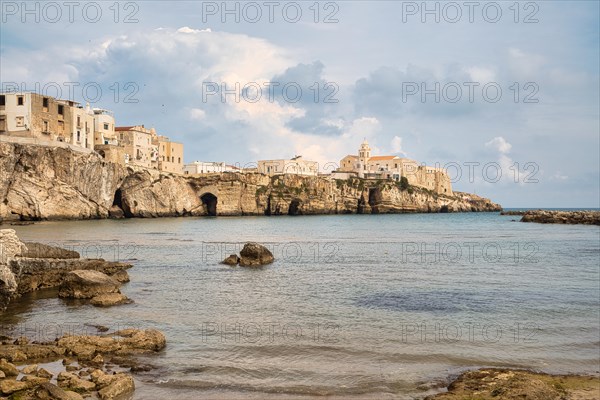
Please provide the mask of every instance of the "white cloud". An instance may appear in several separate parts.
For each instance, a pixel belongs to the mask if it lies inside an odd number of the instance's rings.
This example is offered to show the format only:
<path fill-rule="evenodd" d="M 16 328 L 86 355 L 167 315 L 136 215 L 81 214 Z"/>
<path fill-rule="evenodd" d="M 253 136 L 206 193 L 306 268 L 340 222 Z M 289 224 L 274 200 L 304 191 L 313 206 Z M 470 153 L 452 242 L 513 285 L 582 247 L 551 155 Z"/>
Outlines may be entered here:
<path fill-rule="evenodd" d="M 494 149 L 503 154 L 509 153 L 512 147 L 513 146 L 502 137 L 496 137 L 491 140 L 484 145 L 487 146 L 485 147 Z"/>
<path fill-rule="evenodd" d="M 473 82 L 477 82 L 483 84 L 496 81 L 496 75 L 495 71 L 489 68 L 474 66 L 465 68 L 465 72 L 467 72 Z"/>
<path fill-rule="evenodd" d="M 199 108 L 192 108 L 189 113 L 190 117 L 190 119 L 195 120 L 202 120 L 205 118 L 206 114 L 207 113 L 203 110 Z"/>
<path fill-rule="evenodd" d="M 394 136 L 392 140 L 391 141 L 391 146 L 393 153 L 400 153 L 404 154 L 404 152 L 402 148 L 402 138 L 398 136 Z"/>

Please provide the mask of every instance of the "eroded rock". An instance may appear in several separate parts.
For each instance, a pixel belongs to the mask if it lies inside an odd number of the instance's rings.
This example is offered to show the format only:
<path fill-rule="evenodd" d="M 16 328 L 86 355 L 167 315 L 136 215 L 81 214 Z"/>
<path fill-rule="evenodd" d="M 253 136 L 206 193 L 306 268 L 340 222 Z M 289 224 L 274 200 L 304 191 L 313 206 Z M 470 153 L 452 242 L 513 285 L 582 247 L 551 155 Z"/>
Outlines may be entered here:
<path fill-rule="evenodd" d="M 98 271 L 88 270 L 76 270 L 68 273 L 65 278 L 59 289 L 59 297 L 81 299 L 90 299 L 98 295 L 118 292 L 120 284 L 118 281 L 103 273 Z"/>
<path fill-rule="evenodd" d="M 125 304 L 132 302 L 128 297 L 120 293 L 108 293 L 106 294 L 101 294 L 93 297 L 90 301 L 92 305 L 100 307 L 107 307 Z"/>
<path fill-rule="evenodd" d="M 252 267 L 266 265 L 272 263 L 274 260 L 273 254 L 265 247 L 257 243 L 251 242 L 246 243 L 240 253 L 239 265 L 242 266 Z"/>

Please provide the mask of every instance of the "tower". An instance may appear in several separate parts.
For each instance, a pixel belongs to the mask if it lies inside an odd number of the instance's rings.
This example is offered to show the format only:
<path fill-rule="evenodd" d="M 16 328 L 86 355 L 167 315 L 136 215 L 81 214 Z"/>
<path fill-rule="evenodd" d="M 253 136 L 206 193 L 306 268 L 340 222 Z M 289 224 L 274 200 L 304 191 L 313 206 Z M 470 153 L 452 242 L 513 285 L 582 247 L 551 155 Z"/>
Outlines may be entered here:
<path fill-rule="evenodd" d="M 371 156 L 371 149 L 366 139 L 365 139 L 361 145 L 359 149 L 359 162 L 364 165 L 367 165 L 367 162 Z"/>

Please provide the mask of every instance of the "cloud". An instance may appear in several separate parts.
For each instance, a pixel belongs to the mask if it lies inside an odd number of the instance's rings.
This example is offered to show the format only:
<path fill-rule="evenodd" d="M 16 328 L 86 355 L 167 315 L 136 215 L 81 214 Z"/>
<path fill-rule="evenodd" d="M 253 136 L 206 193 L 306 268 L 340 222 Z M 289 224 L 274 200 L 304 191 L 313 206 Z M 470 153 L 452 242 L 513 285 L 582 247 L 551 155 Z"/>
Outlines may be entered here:
<path fill-rule="evenodd" d="M 402 138 L 398 136 L 394 136 L 392 140 L 391 139 L 391 144 L 392 152 L 395 153 L 405 154 L 402 148 Z"/>
<path fill-rule="evenodd" d="M 491 140 L 484 145 L 488 148 L 492 148 L 496 150 L 502 154 L 506 154 L 510 152 L 512 145 L 506 141 L 507 140 L 502 137 L 496 137 Z"/>
<path fill-rule="evenodd" d="M 203 120 L 206 116 L 206 112 L 203 110 L 199 108 L 193 108 L 189 110 L 190 119 L 195 120 Z"/>

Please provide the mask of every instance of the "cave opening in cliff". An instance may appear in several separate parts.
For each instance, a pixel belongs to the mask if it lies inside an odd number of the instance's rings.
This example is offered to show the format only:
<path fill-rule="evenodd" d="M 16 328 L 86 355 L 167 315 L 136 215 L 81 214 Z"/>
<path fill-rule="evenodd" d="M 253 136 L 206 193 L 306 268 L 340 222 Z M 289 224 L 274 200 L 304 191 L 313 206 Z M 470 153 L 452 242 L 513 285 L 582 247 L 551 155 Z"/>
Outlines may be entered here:
<path fill-rule="evenodd" d="M 371 208 L 371 213 L 374 214 L 378 214 L 379 212 L 379 204 L 381 204 L 382 200 L 382 193 L 380 189 L 378 188 L 370 188 L 369 191 L 369 195 L 368 202 Z"/>
<path fill-rule="evenodd" d="M 122 192 L 120 188 L 116 190 L 114 197 L 113 204 L 111 205 L 116 206 L 117 206 L 121 209 L 123 209 L 122 204 Z"/>
<path fill-rule="evenodd" d="M 217 197 L 211 193 L 207 193 L 203 195 L 202 194 L 201 199 L 202 203 L 205 205 L 206 209 L 207 215 L 212 216 L 217 216 Z"/>
<path fill-rule="evenodd" d="M 290 203 L 288 210 L 288 215 L 300 215 L 301 213 L 299 208 L 300 208 L 301 201 L 298 199 L 293 199 Z"/>

